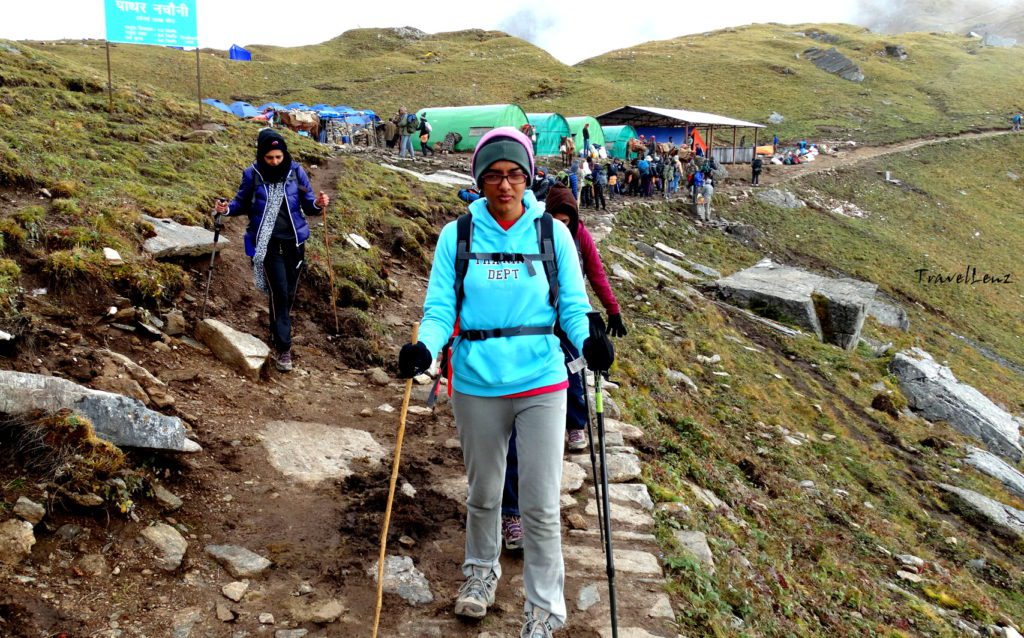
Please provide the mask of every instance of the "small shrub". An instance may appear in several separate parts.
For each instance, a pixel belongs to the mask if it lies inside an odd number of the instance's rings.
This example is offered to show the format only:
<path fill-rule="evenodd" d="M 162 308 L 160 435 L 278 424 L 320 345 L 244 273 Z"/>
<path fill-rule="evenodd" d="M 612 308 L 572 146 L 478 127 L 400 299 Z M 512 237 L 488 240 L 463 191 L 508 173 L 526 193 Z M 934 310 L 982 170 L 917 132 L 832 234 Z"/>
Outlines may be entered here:
<path fill-rule="evenodd" d="M 11 314 L 15 309 L 15 300 L 20 288 L 19 283 L 21 271 L 17 263 L 9 259 L 0 259 L 0 316 L 5 316 Z"/>
<path fill-rule="evenodd" d="M 125 264 L 114 269 L 111 275 L 112 283 L 124 294 L 137 303 L 147 304 L 174 299 L 188 284 L 188 276 L 178 265 L 168 263 L 153 262 L 144 264 L 134 263 Z"/>
<path fill-rule="evenodd" d="M 71 216 L 77 216 L 80 212 L 80 208 L 76 200 L 68 198 L 57 198 L 52 200 L 51 204 L 52 208 L 56 213 Z"/>
<path fill-rule="evenodd" d="M 72 289 L 77 285 L 101 276 L 104 263 L 101 253 L 79 247 L 69 250 L 61 250 L 50 253 L 47 257 L 44 266 L 44 271 L 48 276 L 54 289 L 59 291 Z"/>

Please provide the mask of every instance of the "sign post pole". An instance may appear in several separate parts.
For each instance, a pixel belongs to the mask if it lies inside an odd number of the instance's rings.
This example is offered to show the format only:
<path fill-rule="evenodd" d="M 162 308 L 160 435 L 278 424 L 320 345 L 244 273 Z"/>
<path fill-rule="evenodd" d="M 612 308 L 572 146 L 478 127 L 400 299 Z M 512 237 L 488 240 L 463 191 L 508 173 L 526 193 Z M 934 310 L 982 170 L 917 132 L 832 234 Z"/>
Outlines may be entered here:
<path fill-rule="evenodd" d="M 108 96 L 109 100 L 108 109 L 108 113 L 113 114 L 112 81 L 111 63 L 110 50 L 110 43 L 108 39 L 106 42 L 106 59 L 108 75 Z"/>
<path fill-rule="evenodd" d="M 196 51 L 196 68 L 197 90 L 198 114 L 198 121 L 197 128 L 202 127 L 203 123 L 202 108 L 201 85 L 200 74 L 200 51 L 197 42 Z"/>

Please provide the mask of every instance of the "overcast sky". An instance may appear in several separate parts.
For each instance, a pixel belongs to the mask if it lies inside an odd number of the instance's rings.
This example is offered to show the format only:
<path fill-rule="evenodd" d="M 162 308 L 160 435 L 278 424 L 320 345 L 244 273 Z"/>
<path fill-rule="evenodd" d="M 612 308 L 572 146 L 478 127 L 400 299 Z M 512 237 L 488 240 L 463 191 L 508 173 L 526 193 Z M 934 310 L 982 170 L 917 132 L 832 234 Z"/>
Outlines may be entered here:
<path fill-rule="evenodd" d="M 444 0 L 437 2 L 398 0 L 370 4 L 296 0 L 198 0 L 197 11 L 200 46 L 226 49 L 232 44 L 266 44 L 289 46 L 319 43 L 352 28 L 412 26 L 430 33 L 471 28 L 499 29 L 529 40 L 568 65 L 611 50 L 649 41 L 756 22 L 849 22 L 854 19 L 856 0 L 772 0 L 717 0 L 711 4 L 680 0 L 646 0 L 639 5 L 626 2 L 612 3 L 619 11 L 594 11 L 607 3 L 540 0 L 483 3 L 478 0 Z M 51 0 L 44 2 L 0 0 L 0 38 L 21 39 L 104 38 L 104 0 Z"/>

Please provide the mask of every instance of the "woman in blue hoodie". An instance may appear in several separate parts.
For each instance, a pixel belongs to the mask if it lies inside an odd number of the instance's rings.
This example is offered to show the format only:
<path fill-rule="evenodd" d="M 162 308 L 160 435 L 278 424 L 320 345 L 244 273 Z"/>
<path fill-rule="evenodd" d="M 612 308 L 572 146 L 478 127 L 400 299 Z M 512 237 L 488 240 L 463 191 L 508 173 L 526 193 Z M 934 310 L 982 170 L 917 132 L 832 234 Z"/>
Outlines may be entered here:
<path fill-rule="evenodd" d="M 241 184 L 234 199 L 229 203 L 221 201 L 216 204 L 215 213 L 229 216 L 248 215 L 249 221 L 244 239 L 246 255 L 252 259 L 256 287 L 269 296 L 270 333 L 275 352 L 275 363 L 278 370 L 285 372 L 292 370 L 291 347 L 291 306 L 295 296 L 300 271 L 304 261 L 304 243 L 311 233 L 303 213 L 318 216 L 329 203 L 329 198 L 322 190 L 314 197 L 308 176 L 298 163 L 294 162 L 288 152 L 285 139 L 273 129 L 264 129 L 258 135 L 256 161 L 244 170 Z"/>
<path fill-rule="evenodd" d="M 473 223 L 469 244 L 459 252 L 457 222 L 448 223 L 439 236 L 424 305 L 418 343 L 404 345 L 399 356 L 399 376 L 409 377 L 427 370 L 457 325 L 459 331 L 452 347 L 452 402 L 469 482 L 465 559 L 462 568 L 466 579 L 455 600 L 455 614 L 480 618 L 493 603 L 500 572 L 500 513 L 508 440 L 515 427 L 520 468 L 519 494 L 525 533 L 524 558 L 525 617 L 521 637 L 546 638 L 566 621 L 559 503 L 568 378 L 555 327 L 557 322 L 573 344 L 582 351 L 592 369 L 607 370 L 615 355 L 608 337 L 590 338 L 588 318 L 589 304 L 573 239 L 564 224 L 553 223 L 551 247 L 557 266 L 558 299 L 549 298 L 549 284 L 543 264 L 537 220 L 547 213 L 528 188 L 535 170 L 530 140 L 512 127 L 493 129 L 481 138 L 472 158 L 472 172 L 484 196 L 467 207 Z M 460 304 L 455 291 L 457 253 L 468 259 Z"/>

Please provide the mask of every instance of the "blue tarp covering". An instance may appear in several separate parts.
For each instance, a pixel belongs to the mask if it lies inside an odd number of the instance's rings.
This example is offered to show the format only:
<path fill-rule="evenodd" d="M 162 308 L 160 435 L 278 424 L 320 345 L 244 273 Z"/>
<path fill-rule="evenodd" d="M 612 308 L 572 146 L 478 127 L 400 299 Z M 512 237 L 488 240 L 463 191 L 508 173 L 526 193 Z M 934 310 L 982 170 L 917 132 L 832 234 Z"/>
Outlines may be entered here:
<path fill-rule="evenodd" d="M 293 102 L 284 107 L 288 110 L 298 109 L 299 110 L 310 110 L 310 107 L 302 103 L 298 102 Z"/>
<path fill-rule="evenodd" d="M 352 107 L 344 105 L 339 105 L 334 107 L 334 110 L 344 113 L 348 112 L 352 112 L 356 110 L 352 108 Z"/>
<path fill-rule="evenodd" d="M 231 45 L 229 52 L 229 59 L 243 61 L 251 61 L 251 54 L 248 50 L 236 45 Z"/>
<path fill-rule="evenodd" d="M 239 117 L 246 118 L 260 115 L 260 111 L 247 102 L 237 101 L 231 104 L 229 108 L 232 113 Z"/>
<path fill-rule="evenodd" d="M 213 106 L 218 109 L 228 113 L 233 113 L 230 107 L 219 100 L 211 98 L 207 98 L 202 100 L 203 103 Z"/>
<path fill-rule="evenodd" d="M 277 111 L 286 110 L 285 106 L 275 102 L 269 102 L 256 107 L 262 114 L 267 108 Z"/>

